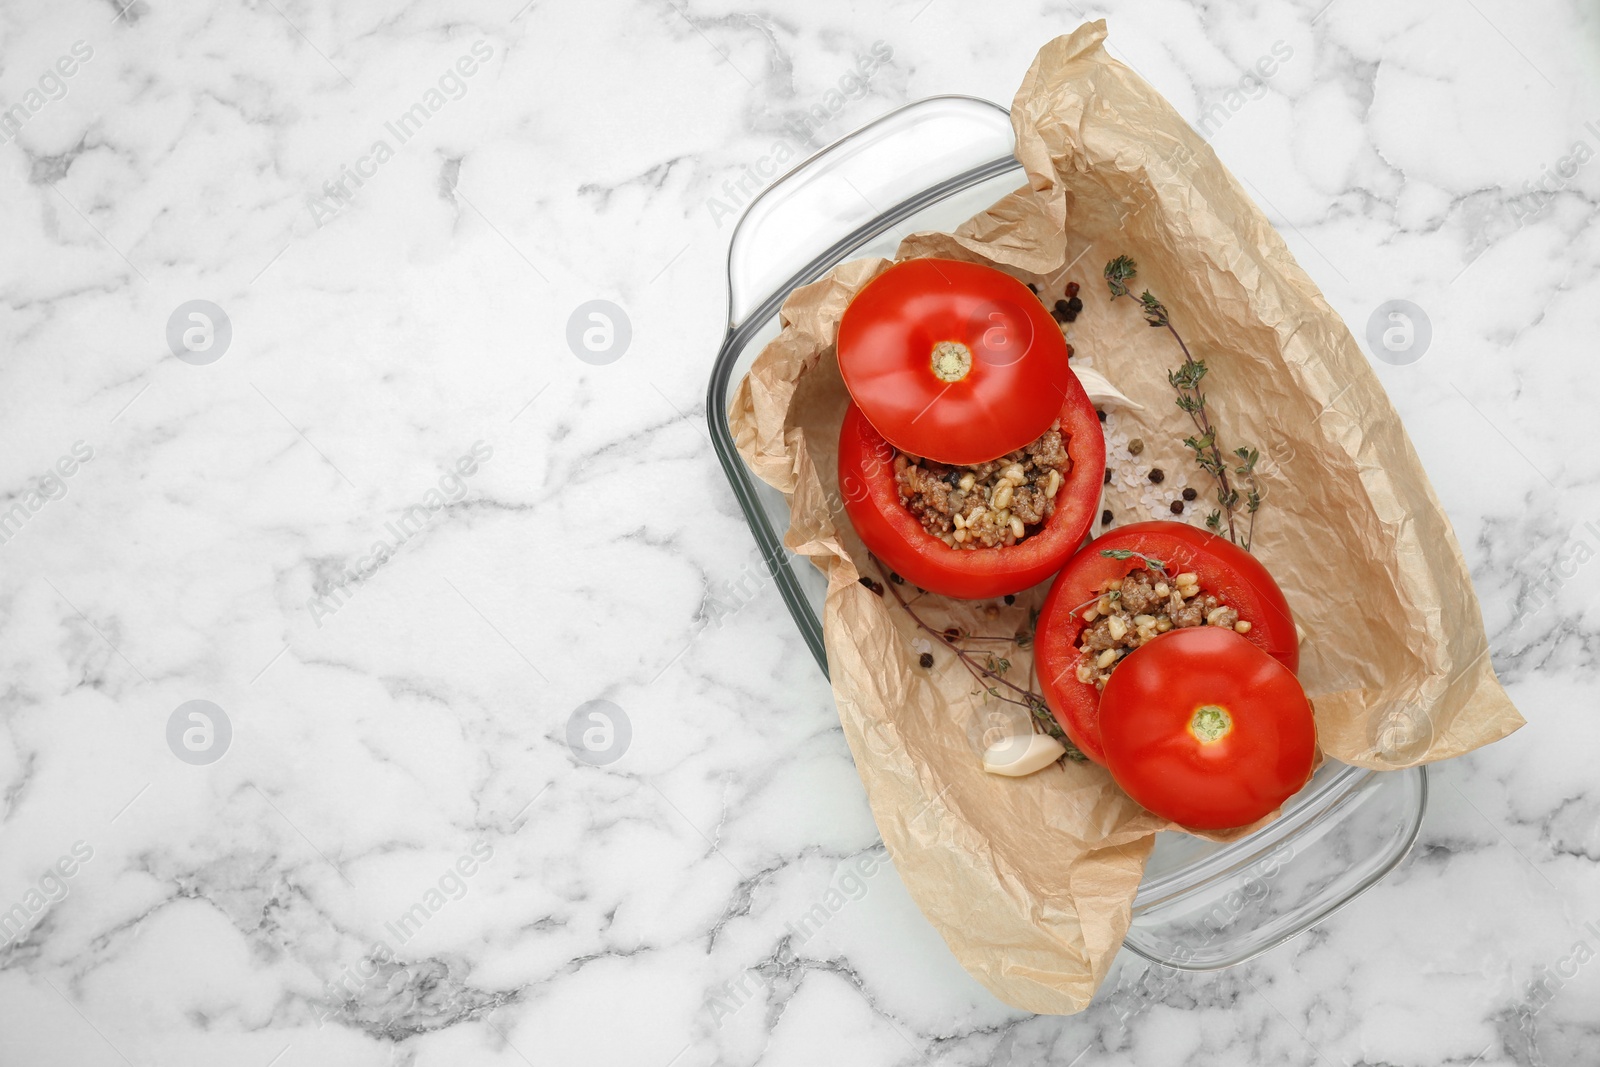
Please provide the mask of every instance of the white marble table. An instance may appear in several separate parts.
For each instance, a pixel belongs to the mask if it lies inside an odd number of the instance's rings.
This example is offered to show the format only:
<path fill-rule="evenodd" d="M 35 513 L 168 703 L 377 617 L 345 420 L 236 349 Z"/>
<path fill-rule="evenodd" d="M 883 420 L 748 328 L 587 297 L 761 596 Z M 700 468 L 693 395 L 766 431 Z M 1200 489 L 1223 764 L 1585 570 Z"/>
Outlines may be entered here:
<path fill-rule="evenodd" d="M 0 615 L 0 1063 L 36 1065 L 719 1064 L 1594 1064 L 1600 1027 L 1600 831 L 1595 658 L 1600 644 L 1600 450 L 1595 444 L 1600 101 L 1593 11 L 1497 0 L 1165 5 L 846 3 L 363 3 L 22 0 L 0 12 L 1 148 Z M 1125 954 L 1094 1006 L 1076 1018 L 1027 1017 L 997 1002 L 958 968 L 885 863 L 825 685 L 760 566 L 703 430 L 702 385 L 722 328 L 721 271 L 733 213 L 784 164 L 899 103 L 951 91 L 1008 101 L 1038 44 L 1104 14 L 1115 49 L 1206 131 L 1358 334 L 1385 300 L 1412 300 L 1432 324 L 1421 359 L 1379 368 L 1451 515 L 1482 595 L 1496 663 L 1531 724 L 1501 745 L 1438 768 L 1422 841 L 1400 871 L 1310 934 L 1245 966 L 1213 975 L 1154 974 Z M 569 719 L 592 699 L 626 713 L 609 765 L 580 763 L 568 747 Z M 595 299 L 623 308 L 632 336 L 594 334 L 581 360 L 566 341 L 575 311 Z M 833 887 L 849 895 L 820 929 L 789 928 Z"/>

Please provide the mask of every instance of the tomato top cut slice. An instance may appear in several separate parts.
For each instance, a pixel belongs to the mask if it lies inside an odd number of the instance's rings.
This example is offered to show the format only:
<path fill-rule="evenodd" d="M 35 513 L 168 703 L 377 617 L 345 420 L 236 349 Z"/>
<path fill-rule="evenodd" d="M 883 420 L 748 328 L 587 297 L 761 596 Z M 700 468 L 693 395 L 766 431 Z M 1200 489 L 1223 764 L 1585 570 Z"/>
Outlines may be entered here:
<path fill-rule="evenodd" d="M 1245 639 L 1294 672 L 1299 664 L 1299 639 L 1289 607 L 1279 587 L 1261 562 L 1223 537 L 1181 522 L 1149 521 L 1117 528 L 1090 543 L 1063 568 L 1041 610 L 1035 638 L 1036 669 L 1043 694 L 1065 732 L 1085 754 L 1098 763 L 1106 762 L 1099 729 L 1101 694 L 1093 685 L 1077 680 L 1080 635 L 1088 624 L 1082 617 L 1086 602 L 1093 600 L 1112 579 L 1120 578 L 1146 565 L 1137 555 L 1122 560 L 1102 555 L 1106 550 L 1134 552 L 1161 561 L 1167 574 L 1194 573 L 1201 589 L 1218 597 L 1252 625 Z M 1112 679 L 1124 667 L 1120 664 L 1112 670 Z"/>
<path fill-rule="evenodd" d="M 1220 829 L 1245 826 L 1273 812 L 1306 783 L 1315 763 L 1316 733 L 1311 706 L 1291 669 L 1230 629 L 1204 626 L 1174 630 L 1134 650 L 1112 673 L 1102 694 L 1099 727 L 1108 769 L 1127 795 L 1155 814 L 1194 829 Z"/>
<path fill-rule="evenodd" d="M 866 547 L 893 571 L 922 589 L 962 599 L 978 599 L 1020 592 L 1050 578 L 1082 544 L 1097 512 L 1105 461 L 1104 436 L 1091 403 L 1075 377 L 1069 382 L 1068 399 L 1058 407 L 1063 443 L 1072 464 L 1055 496 L 1055 511 L 1030 535 L 1014 545 L 973 549 L 954 549 L 926 529 L 900 499 L 893 461 L 896 453 L 854 403 L 848 408 L 841 430 L 838 459 L 839 485 L 851 523 Z"/>
<path fill-rule="evenodd" d="M 1060 328 L 1027 286 L 1000 270 L 967 262 L 926 258 L 897 263 L 867 284 L 853 299 L 840 321 L 837 344 L 838 362 L 846 387 L 873 427 L 898 450 L 954 466 L 987 462 L 1026 445 L 1044 433 L 1061 408 L 1073 376 Z"/>

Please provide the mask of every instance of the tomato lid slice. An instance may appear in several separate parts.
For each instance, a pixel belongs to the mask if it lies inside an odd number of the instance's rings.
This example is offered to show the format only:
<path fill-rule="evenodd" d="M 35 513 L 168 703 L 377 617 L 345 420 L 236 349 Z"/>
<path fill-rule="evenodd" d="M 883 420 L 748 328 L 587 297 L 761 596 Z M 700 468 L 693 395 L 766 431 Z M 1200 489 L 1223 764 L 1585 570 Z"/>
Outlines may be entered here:
<path fill-rule="evenodd" d="M 1312 708 L 1293 672 L 1281 661 L 1229 629 L 1203 626 L 1172 630 L 1132 652 L 1105 683 L 1099 726 L 1106 764 L 1114 779 L 1133 799 L 1156 814 L 1197 830 L 1246 826 L 1276 810 L 1308 781 L 1316 761 L 1316 730 Z"/>
<path fill-rule="evenodd" d="M 895 264 L 864 287 L 847 308 L 840 323 L 837 347 L 840 370 L 847 389 L 872 426 L 897 450 L 951 465 L 971 465 L 989 461 L 1023 447 L 1045 433 L 1060 411 L 1073 375 L 1061 329 L 1026 285 L 995 268 L 959 261 L 925 258 Z"/>

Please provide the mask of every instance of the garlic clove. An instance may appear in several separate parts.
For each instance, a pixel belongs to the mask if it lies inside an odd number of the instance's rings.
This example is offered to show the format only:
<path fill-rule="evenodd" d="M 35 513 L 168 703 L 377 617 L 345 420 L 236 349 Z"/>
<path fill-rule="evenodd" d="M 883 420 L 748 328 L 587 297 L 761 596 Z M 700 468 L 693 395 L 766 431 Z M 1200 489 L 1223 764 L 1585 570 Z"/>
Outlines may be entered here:
<path fill-rule="evenodd" d="M 1054 738 L 1043 734 L 1032 733 L 1003 738 L 984 753 L 983 764 L 985 772 L 1010 777 L 1020 777 L 1035 773 L 1057 761 L 1065 752 L 1064 746 Z"/>
<path fill-rule="evenodd" d="M 1133 410 L 1142 410 L 1142 405 L 1135 403 L 1112 385 L 1108 379 L 1097 371 L 1088 367 L 1073 366 L 1072 369 L 1093 403 L 1114 403 Z"/>

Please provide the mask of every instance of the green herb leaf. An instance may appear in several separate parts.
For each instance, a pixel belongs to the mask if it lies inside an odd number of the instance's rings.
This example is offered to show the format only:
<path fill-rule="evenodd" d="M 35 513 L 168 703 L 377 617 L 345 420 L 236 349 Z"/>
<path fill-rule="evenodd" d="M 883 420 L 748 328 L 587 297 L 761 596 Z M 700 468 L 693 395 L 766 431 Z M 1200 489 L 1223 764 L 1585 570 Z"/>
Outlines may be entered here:
<path fill-rule="evenodd" d="M 1104 270 L 1104 274 L 1112 299 L 1130 294 L 1126 284 L 1137 275 L 1134 260 L 1125 255 L 1117 257 L 1108 263 Z"/>
<path fill-rule="evenodd" d="M 1137 551 L 1125 549 L 1101 549 L 1101 555 L 1110 558 L 1123 561 L 1136 557 L 1142 560 L 1150 567 L 1157 569 L 1161 569 L 1165 566 L 1163 561 L 1145 555 Z M 1113 590 L 1106 594 L 1112 600 L 1120 598 L 1120 591 Z"/>
<path fill-rule="evenodd" d="M 1148 323 L 1153 327 L 1160 327 L 1168 325 L 1168 316 L 1166 307 L 1147 290 L 1142 293 L 1140 298 L 1143 310 Z"/>

